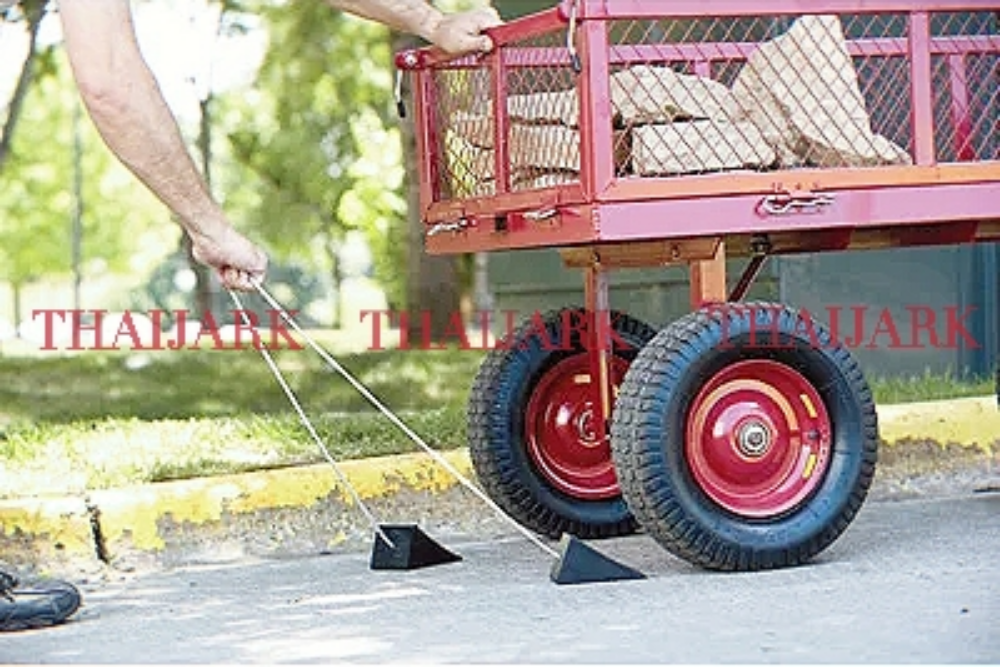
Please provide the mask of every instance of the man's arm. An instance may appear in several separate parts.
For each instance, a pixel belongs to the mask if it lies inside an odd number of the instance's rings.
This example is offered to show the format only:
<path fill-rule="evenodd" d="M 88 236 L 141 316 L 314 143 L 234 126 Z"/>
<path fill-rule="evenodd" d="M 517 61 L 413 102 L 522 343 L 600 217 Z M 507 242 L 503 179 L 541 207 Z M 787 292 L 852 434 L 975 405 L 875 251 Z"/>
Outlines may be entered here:
<path fill-rule="evenodd" d="M 235 231 L 209 192 L 184 143 L 176 122 L 138 46 L 128 0 L 61 0 L 59 11 L 62 21 L 66 48 L 82 98 L 94 123 L 112 152 L 156 195 L 174 212 L 191 238 L 196 259 L 217 269 L 225 285 L 237 289 L 252 289 L 252 280 L 262 280 L 267 264 L 264 253 Z"/>
<path fill-rule="evenodd" d="M 424 0 L 327 0 L 328 4 L 335 8 L 382 23 L 391 28 L 421 37 L 436 45 L 448 53 L 457 54 L 476 51 L 490 51 L 493 47 L 492 41 L 482 33 L 485 29 L 499 25 L 501 21 L 496 11 L 491 7 L 445 15 Z"/>

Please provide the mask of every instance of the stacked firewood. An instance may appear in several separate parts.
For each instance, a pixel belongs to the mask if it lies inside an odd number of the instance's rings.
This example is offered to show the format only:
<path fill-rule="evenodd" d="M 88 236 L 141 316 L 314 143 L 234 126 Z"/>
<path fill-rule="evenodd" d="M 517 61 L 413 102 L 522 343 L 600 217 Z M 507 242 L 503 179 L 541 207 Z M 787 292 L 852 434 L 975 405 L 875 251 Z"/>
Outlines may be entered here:
<path fill-rule="evenodd" d="M 736 170 L 767 170 L 806 166 L 829 167 L 858 167 L 912 163 L 908 152 L 874 130 L 838 17 L 817 15 L 798 18 L 786 33 L 757 47 L 730 86 L 708 78 L 682 73 L 666 66 L 636 65 L 622 68 L 610 75 L 611 120 L 614 128 L 614 166 L 616 173 L 649 176 L 679 175 Z M 577 181 L 580 168 L 580 110 L 577 90 L 515 95 L 508 98 L 510 167 L 514 189 Z M 487 113 L 457 113 L 449 118 L 447 155 L 461 164 L 467 195 L 491 194 L 494 176 L 494 127 Z"/>

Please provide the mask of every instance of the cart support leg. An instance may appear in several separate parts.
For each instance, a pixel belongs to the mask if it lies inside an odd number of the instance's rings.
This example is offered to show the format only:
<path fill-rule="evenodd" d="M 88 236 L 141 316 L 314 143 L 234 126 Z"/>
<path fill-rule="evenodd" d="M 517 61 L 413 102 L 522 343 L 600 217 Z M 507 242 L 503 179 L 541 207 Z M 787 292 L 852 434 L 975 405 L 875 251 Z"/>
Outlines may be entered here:
<path fill-rule="evenodd" d="M 692 309 L 696 310 L 709 303 L 725 303 L 727 299 L 726 272 L 726 255 L 724 243 L 720 242 L 712 259 L 695 261 L 690 263 L 690 298 Z"/>
<path fill-rule="evenodd" d="M 590 359 L 594 406 L 593 425 L 595 434 L 607 434 L 611 418 L 612 402 L 612 392 L 610 367 L 612 350 L 611 332 L 612 328 L 607 274 L 597 259 L 585 271 L 585 304 L 589 319 L 585 334 L 590 339 L 585 343 Z"/>
<path fill-rule="evenodd" d="M 767 258 L 767 255 L 755 255 L 750 260 L 747 266 L 736 285 L 733 289 L 729 296 L 729 302 L 738 302 L 743 300 L 750 288 L 753 282 L 759 274 Z"/>

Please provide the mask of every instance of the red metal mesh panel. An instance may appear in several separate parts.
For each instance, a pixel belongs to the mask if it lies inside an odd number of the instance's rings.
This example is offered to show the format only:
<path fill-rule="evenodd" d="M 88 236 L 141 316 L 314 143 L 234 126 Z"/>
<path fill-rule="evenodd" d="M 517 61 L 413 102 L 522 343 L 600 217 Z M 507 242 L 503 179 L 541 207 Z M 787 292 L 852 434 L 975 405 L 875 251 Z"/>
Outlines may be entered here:
<path fill-rule="evenodd" d="M 1000 32 L 1000 21 L 997 13 L 941 13 L 934 16 L 931 28 L 937 53 L 933 58 L 932 77 L 935 94 L 934 115 L 937 159 L 942 162 L 994 160 L 1000 159 L 1000 60 L 996 46 L 990 49 L 986 40 L 996 40 Z"/>
<path fill-rule="evenodd" d="M 960 128 L 954 130 L 954 143 L 957 147 L 955 159 L 970 159 L 978 161 L 991 160 L 1000 160 L 1000 54 L 979 54 L 970 56 L 965 61 L 965 80 L 967 84 L 968 112 L 958 114 L 962 119 Z"/>
<path fill-rule="evenodd" d="M 851 64 L 856 74 L 857 84 L 862 94 L 871 132 L 876 136 L 882 137 L 897 150 L 904 149 L 907 153 L 898 163 L 907 164 L 912 153 L 912 140 L 911 121 L 913 112 L 911 90 L 912 82 L 907 47 L 909 20 L 906 15 L 858 15 L 840 17 L 844 35 L 848 39 L 847 48 L 852 55 Z"/>
<path fill-rule="evenodd" d="M 510 189 L 514 192 L 576 182 L 581 168 L 580 109 L 577 87 L 578 77 L 571 68 L 567 53 L 565 31 L 557 31 L 513 44 L 510 48 L 511 62 L 507 82 L 508 91 L 507 106 L 510 125 L 508 134 L 510 145 Z"/>
<path fill-rule="evenodd" d="M 449 200 L 491 196 L 496 193 L 493 153 L 494 138 L 493 133 L 492 101 L 493 89 L 490 71 L 480 68 L 446 68 L 434 71 L 430 80 L 432 104 L 424 111 L 430 115 L 433 145 L 429 147 L 438 175 L 436 186 L 439 200 Z"/>
<path fill-rule="evenodd" d="M 578 78 L 573 72 L 566 53 L 564 32 L 554 32 L 521 41 L 504 49 L 506 64 L 501 74 L 506 95 L 505 130 L 506 155 L 498 156 L 493 99 L 495 79 L 492 69 L 484 62 L 472 68 L 438 70 L 432 77 L 434 126 L 437 130 L 438 184 L 442 199 L 490 196 L 504 191 L 513 192 L 574 182 L 579 180 L 580 158 Z"/>

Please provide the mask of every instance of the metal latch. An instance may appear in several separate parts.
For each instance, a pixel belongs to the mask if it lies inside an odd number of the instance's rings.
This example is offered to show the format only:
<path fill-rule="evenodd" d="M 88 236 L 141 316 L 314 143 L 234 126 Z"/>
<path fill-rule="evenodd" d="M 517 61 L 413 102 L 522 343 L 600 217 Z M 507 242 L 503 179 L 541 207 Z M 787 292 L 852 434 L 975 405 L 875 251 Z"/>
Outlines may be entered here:
<path fill-rule="evenodd" d="M 526 212 L 522 216 L 527 220 L 533 222 L 542 222 L 558 215 L 559 211 L 555 208 L 546 208 L 541 210 Z"/>
<path fill-rule="evenodd" d="M 468 219 L 463 217 L 454 222 L 441 222 L 433 225 L 425 232 L 428 238 L 444 233 L 456 233 L 464 231 L 472 225 Z"/>
<path fill-rule="evenodd" d="M 760 211 L 769 215 L 785 215 L 795 213 L 818 213 L 825 207 L 834 203 L 834 198 L 828 195 L 818 194 L 807 191 L 793 191 L 772 194 L 763 198 L 758 207 Z"/>

